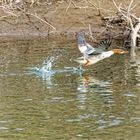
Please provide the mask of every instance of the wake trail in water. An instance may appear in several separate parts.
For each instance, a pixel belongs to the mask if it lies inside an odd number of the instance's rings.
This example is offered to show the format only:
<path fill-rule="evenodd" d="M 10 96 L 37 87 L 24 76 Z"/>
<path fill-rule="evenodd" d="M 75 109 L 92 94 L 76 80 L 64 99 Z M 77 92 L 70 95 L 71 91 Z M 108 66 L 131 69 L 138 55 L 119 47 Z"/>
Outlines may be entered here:
<path fill-rule="evenodd" d="M 74 67 L 65 67 L 62 69 L 55 69 L 55 66 L 57 61 L 59 57 L 60 56 L 52 57 L 54 56 L 51 56 L 47 57 L 47 59 L 43 61 L 44 62 L 40 65 L 42 66 L 37 66 L 27 67 L 22 71 L 18 72 L 14 72 L 16 73 L 12 72 L 4 73 L 0 74 L 1 77 L 10 76 L 16 76 L 31 75 L 35 74 L 36 76 L 43 77 L 43 79 L 47 79 L 51 77 L 51 76 L 55 74 L 66 73 L 70 73 L 70 74 L 74 73 L 79 74 L 83 73 L 84 69 L 80 66 Z"/>
<path fill-rule="evenodd" d="M 51 77 L 52 75 L 62 73 L 74 73 L 81 74 L 84 70 L 81 66 L 75 67 L 65 67 L 62 69 L 54 69 L 55 63 L 56 65 L 57 59 L 60 57 L 56 56 L 58 57 L 49 57 L 43 62 L 41 67 L 29 67 L 28 70 L 30 71 L 27 71 L 31 74 L 37 74 L 35 75 L 43 77 L 43 79 L 46 79 Z"/>

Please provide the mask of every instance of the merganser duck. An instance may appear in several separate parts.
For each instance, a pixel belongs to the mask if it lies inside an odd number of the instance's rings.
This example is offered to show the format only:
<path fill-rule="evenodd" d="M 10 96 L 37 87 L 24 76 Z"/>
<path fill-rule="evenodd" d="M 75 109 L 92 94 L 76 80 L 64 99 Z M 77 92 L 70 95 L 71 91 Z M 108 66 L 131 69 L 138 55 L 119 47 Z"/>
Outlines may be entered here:
<path fill-rule="evenodd" d="M 97 46 L 96 48 L 92 47 L 89 43 L 86 42 L 85 37 L 85 33 L 83 32 L 78 32 L 76 36 L 78 47 L 80 51 L 83 55 L 83 56 L 76 59 L 75 61 L 83 65 L 83 66 L 87 66 L 97 63 L 97 62 L 109 57 L 115 54 L 125 54 L 129 52 L 127 51 L 125 51 L 121 49 L 115 49 L 108 51 L 107 50 L 111 44 L 111 39 L 105 40 L 100 42 Z"/>

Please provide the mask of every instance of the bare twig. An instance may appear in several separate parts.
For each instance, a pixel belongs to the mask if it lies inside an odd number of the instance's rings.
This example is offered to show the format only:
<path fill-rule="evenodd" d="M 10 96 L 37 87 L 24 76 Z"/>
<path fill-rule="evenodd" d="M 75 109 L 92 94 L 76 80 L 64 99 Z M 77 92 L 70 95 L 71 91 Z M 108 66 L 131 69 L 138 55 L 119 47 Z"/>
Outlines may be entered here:
<path fill-rule="evenodd" d="M 133 14 L 131 13 L 130 12 L 134 9 L 136 5 L 132 7 L 132 5 L 134 1 L 135 0 L 131 0 L 128 6 L 129 7 L 123 8 L 121 8 L 121 6 L 118 7 L 115 1 L 116 0 L 112 0 L 119 13 L 122 13 L 120 14 L 124 17 L 122 18 L 125 18 L 127 22 L 130 27 L 131 31 L 130 38 L 131 36 L 131 56 L 134 58 L 136 55 L 135 51 L 137 42 L 137 38 L 139 38 L 140 36 L 138 33 L 139 33 L 140 29 L 140 16 L 139 18 Z M 137 23 L 135 26 L 136 21 Z M 134 21 L 135 19 L 135 23 Z"/>
<path fill-rule="evenodd" d="M 15 11 L 10 10 L 8 7 L 4 6 L 0 6 L 0 7 L 3 11 L 3 12 L 8 14 L 12 16 L 19 17 L 13 12 Z"/>
<path fill-rule="evenodd" d="M 72 0 L 70 0 L 68 5 L 66 9 L 66 14 L 72 2 Z"/>
<path fill-rule="evenodd" d="M 91 25 L 89 23 L 89 30 L 90 36 L 92 40 L 97 41 L 96 38 L 93 38 L 92 29 L 91 30 Z"/>
<path fill-rule="evenodd" d="M 27 13 L 25 14 L 30 15 L 38 19 L 44 23 L 48 25 L 53 29 L 56 30 L 56 28 L 51 24 L 45 20 L 44 20 L 37 15 L 38 14 Z"/>
<path fill-rule="evenodd" d="M 6 16 L 1 16 L 0 19 L 1 20 L 4 18 L 6 18 L 10 16 L 10 15 Z"/>
<path fill-rule="evenodd" d="M 132 40 L 132 46 L 136 46 L 136 41 L 137 37 L 139 37 L 138 33 L 140 29 L 140 16 L 138 22 L 135 26 L 136 27 L 133 27 L 131 35 L 132 37 L 131 36 Z"/>
<path fill-rule="evenodd" d="M 77 6 L 72 0 L 71 2 L 74 6 L 75 8 L 82 9 L 86 9 L 91 7 L 88 6 L 84 6 L 80 7 L 82 6 Z"/>

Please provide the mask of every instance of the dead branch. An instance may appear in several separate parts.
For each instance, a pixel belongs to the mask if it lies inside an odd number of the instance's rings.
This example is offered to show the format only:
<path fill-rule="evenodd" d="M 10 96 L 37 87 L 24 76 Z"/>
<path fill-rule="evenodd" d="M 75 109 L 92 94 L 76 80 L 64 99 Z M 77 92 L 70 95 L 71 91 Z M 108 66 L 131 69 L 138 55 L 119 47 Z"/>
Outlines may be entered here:
<path fill-rule="evenodd" d="M 92 29 L 91 30 L 91 25 L 89 23 L 89 30 L 90 36 L 92 40 L 97 41 L 96 38 L 93 38 Z"/>
<path fill-rule="evenodd" d="M 56 28 L 51 24 L 45 20 L 44 20 L 37 15 L 38 14 L 26 13 L 26 15 L 30 15 L 38 19 L 42 22 L 46 24 L 52 28 L 52 29 L 56 30 Z"/>
<path fill-rule="evenodd" d="M 137 39 L 138 38 L 140 38 L 139 34 L 138 33 L 140 30 L 140 16 L 138 22 L 135 26 L 132 25 L 130 25 L 134 27 L 132 27 L 131 38 L 131 47 L 132 45 L 131 53 L 134 57 L 135 55 L 135 50 L 137 46 L 136 47 Z M 132 24 L 132 23 L 131 22 L 131 24 Z"/>
<path fill-rule="evenodd" d="M 70 0 L 68 5 L 66 9 L 66 14 L 68 10 L 69 9 L 71 4 L 72 4 L 72 0 Z"/>
<path fill-rule="evenodd" d="M 121 6 L 120 4 L 118 7 L 115 1 L 116 0 L 112 0 L 114 4 L 117 9 L 119 14 L 123 17 L 128 24 L 128 28 L 130 28 L 131 32 L 130 36 L 131 44 L 131 56 L 133 57 L 137 56 L 136 55 L 135 51 L 137 46 L 136 47 L 137 41 L 137 40 L 140 36 L 138 33 L 139 33 L 140 29 L 140 16 L 138 17 L 134 14 L 130 12 L 136 7 L 134 5 L 132 8 L 133 0 L 131 0 L 128 6 L 129 7 L 125 7 L 127 8 Z"/>

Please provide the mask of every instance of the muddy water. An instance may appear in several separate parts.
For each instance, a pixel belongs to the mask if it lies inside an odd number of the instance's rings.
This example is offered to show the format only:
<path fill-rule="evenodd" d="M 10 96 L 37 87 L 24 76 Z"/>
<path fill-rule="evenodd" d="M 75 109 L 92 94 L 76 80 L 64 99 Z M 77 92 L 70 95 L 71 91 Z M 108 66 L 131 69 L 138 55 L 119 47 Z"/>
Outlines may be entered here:
<path fill-rule="evenodd" d="M 89 139 L 106 140 L 120 139 L 127 140 L 125 139 L 138 140 L 140 136 L 140 106 L 139 102 L 140 98 L 140 69 L 136 62 L 130 62 L 129 56 L 113 56 L 109 59 L 104 60 L 88 68 L 85 68 L 84 72 L 63 71 L 67 67 L 71 68 L 78 66 L 72 60 L 80 55 L 74 41 L 68 40 L 61 41 L 61 42 L 41 40 L 17 41 L 2 42 L 0 45 L 0 63 L 1 67 L 0 72 L 0 139 L 6 138 L 7 139 L 11 138 L 16 139 L 47 139 L 51 140 L 58 139 L 64 140 L 68 139 L 77 140 L 85 140 Z M 48 56 L 58 57 L 54 64 L 53 69 L 61 71 L 48 77 L 41 75 L 37 75 L 34 71 L 34 67 L 41 67 L 43 62 Z"/>

